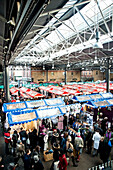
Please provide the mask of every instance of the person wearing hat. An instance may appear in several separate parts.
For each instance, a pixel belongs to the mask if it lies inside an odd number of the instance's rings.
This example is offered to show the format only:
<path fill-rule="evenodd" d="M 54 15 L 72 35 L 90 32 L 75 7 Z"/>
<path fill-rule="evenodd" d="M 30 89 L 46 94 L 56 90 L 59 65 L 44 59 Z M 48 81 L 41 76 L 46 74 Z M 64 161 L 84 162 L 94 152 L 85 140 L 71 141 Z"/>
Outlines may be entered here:
<path fill-rule="evenodd" d="M 71 136 L 68 136 L 67 140 L 66 145 L 67 156 L 70 158 L 71 156 L 73 165 L 75 167 L 79 166 L 76 164 L 75 163 L 73 151 L 74 148 L 72 143 L 71 142 Z"/>

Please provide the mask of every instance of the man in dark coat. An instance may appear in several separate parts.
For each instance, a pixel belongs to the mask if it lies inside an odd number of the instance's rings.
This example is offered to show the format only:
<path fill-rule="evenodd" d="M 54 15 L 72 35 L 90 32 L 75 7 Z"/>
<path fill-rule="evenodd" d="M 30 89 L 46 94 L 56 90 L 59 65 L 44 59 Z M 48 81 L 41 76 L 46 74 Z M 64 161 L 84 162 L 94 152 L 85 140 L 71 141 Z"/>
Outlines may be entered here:
<path fill-rule="evenodd" d="M 103 136 L 102 138 L 101 136 L 101 138 L 98 151 L 100 155 L 100 159 L 104 162 L 103 163 L 107 162 L 111 151 L 111 147 L 108 145 L 108 141 L 107 143 L 106 141 Z"/>

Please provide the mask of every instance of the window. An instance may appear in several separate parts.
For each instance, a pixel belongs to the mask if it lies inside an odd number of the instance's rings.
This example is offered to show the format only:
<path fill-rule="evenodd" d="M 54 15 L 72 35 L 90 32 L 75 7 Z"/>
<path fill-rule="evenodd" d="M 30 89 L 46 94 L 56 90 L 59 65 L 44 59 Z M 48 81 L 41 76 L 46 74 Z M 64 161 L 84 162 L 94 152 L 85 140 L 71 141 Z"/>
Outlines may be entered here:
<path fill-rule="evenodd" d="M 98 71 L 96 71 L 96 75 L 98 75 Z"/>
<path fill-rule="evenodd" d="M 51 72 L 52 77 L 54 74 L 54 72 Z"/>
<path fill-rule="evenodd" d="M 71 72 L 72 77 L 73 76 L 73 72 Z"/>
<path fill-rule="evenodd" d="M 45 72 L 43 72 L 42 74 L 44 77 L 45 73 Z"/>

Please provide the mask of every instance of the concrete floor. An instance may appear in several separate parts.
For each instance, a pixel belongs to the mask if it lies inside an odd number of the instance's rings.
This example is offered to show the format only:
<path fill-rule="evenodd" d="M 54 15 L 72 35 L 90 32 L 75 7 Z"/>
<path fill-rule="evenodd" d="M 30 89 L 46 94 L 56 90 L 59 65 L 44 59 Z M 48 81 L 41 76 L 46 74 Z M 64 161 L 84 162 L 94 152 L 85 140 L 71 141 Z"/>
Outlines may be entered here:
<path fill-rule="evenodd" d="M 102 162 L 99 157 L 100 156 L 93 157 L 90 155 L 86 153 L 85 152 L 84 150 L 81 156 L 79 164 L 78 162 L 78 167 L 74 167 L 73 168 L 72 163 L 70 160 L 70 165 L 68 165 L 67 170 L 87 170 L 92 167 L 95 166 L 100 165 L 98 164 L 102 164 Z M 4 139 L 1 129 L 1 125 L 0 128 L 0 154 L 3 158 L 4 163 L 5 167 L 4 169 L 7 170 L 8 164 L 14 160 L 12 155 L 10 155 L 6 156 L 5 153 L 5 148 Z M 52 162 L 52 161 L 45 162 L 43 159 L 43 155 L 42 154 L 41 159 L 43 163 L 44 167 L 45 170 L 49 170 L 51 166 Z M 21 166 L 16 168 L 16 170 L 24 170 L 23 163 L 24 162 L 21 162 Z M 112 161 L 113 159 L 113 149 L 112 147 L 111 156 Z"/>

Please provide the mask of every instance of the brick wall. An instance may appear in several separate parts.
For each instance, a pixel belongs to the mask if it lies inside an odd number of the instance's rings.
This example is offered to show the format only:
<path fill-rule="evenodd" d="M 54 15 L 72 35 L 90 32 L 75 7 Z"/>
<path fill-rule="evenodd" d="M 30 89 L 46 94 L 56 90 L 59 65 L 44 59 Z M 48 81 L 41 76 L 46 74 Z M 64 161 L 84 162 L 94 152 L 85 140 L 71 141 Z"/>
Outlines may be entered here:
<path fill-rule="evenodd" d="M 46 82 L 47 80 L 47 76 L 46 78 L 47 71 L 45 70 L 35 70 L 37 69 L 33 70 L 32 68 L 31 72 L 31 76 L 33 79 L 33 81 L 38 83 L 39 82 Z M 59 71 L 53 70 L 48 70 L 48 81 L 65 81 L 64 70 L 57 70 Z M 67 82 L 74 81 L 80 81 L 80 71 L 70 70 L 68 71 L 66 71 L 67 77 Z"/>
<path fill-rule="evenodd" d="M 31 76 L 33 79 L 33 81 L 38 83 L 39 82 L 46 82 L 47 80 L 47 76 L 46 78 L 47 71 L 45 70 L 40 70 L 32 69 L 31 72 Z M 64 70 L 60 70 L 56 71 L 57 70 L 48 70 L 48 81 L 65 81 Z M 79 71 L 75 70 L 68 70 L 67 72 L 66 70 L 67 78 L 67 82 L 76 81 L 78 81 L 76 82 L 80 81 L 80 71 L 78 70 Z M 89 71 L 87 74 L 87 76 L 90 76 L 94 77 L 94 81 L 101 80 L 105 79 L 105 73 L 101 72 L 99 71 L 101 70 L 94 70 L 88 75 Z M 110 80 L 112 79 L 113 81 L 113 73 L 111 73 L 110 76 Z M 81 73 L 81 78 L 83 75 L 81 71 Z"/>
<path fill-rule="evenodd" d="M 101 80 L 105 79 L 105 73 L 104 72 L 100 72 L 100 70 L 93 70 L 93 73 L 94 81 Z"/>

